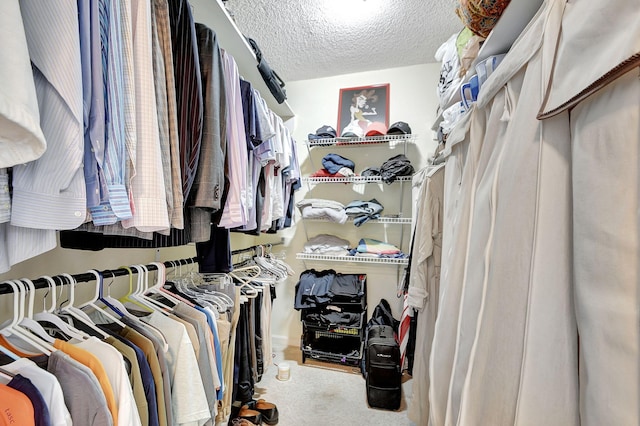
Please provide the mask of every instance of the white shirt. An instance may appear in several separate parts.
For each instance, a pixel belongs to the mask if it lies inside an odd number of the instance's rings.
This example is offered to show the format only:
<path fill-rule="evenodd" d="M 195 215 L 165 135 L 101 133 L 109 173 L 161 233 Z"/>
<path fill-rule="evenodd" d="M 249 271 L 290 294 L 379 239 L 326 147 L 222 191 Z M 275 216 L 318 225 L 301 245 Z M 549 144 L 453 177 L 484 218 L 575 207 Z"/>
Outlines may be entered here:
<path fill-rule="evenodd" d="M 92 336 L 86 340 L 74 345 L 91 353 L 98 358 L 103 365 L 114 393 L 118 410 L 118 426 L 132 426 L 141 425 L 141 421 L 137 409 L 131 385 L 129 381 L 122 354 L 116 349 L 110 345 Z"/>
<path fill-rule="evenodd" d="M 0 55 L 3 59 L 0 64 L 0 168 L 5 168 L 35 160 L 43 154 L 46 148 L 46 142 L 40 126 L 40 119 L 24 27 L 19 4 L 17 0 L 9 0 L 0 3 Z"/>

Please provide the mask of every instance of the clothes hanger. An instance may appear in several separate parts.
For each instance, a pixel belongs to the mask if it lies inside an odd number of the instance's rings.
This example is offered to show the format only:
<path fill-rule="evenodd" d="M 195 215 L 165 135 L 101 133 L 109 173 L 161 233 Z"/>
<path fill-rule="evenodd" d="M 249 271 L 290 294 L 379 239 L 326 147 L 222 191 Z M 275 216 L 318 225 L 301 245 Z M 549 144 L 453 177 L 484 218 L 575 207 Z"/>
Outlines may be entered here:
<path fill-rule="evenodd" d="M 204 284 L 208 286 L 216 284 L 223 288 L 230 286 L 232 283 L 231 277 L 227 274 L 223 273 L 210 273 L 208 274 L 202 274 Z M 201 293 L 214 295 L 226 306 L 225 311 L 234 306 L 234 301 L 229 295 L 221 291 L 213 290 L 207 288 L 203 288 L 197 285 L 190 287 L 195 291 Z"/>
<path fill-rule="evenodd" d="M 129 292 L 118 300 L 122 303 L 129 303 L 133 304 L 142 309 L 146 312 L 151 312 L 155 310 L 154 308 L 149 306 L 146 302 L 142 302 L 138 300 L 135 294 L 138 290 L 138 288 L 141 284 L 140 281 L 142 278 L 142 269 L 137 268 L 140 265 L 132 265 L 132 267 L 123 266 L 119 267 L 128 271 L 129 275 Z M 136 289 L 133 288 L 133 272 L 131 268 L 135 268 L 138 273 L 136 280 Z"/>
<path fill-rule="evenodd" d="M 62 318 L 54 313 L 46 312 L 41 312 L 34 315 L 33 319 L 39 322 L 47 322 L 53 325 L 61 332 L 70 338 L 74 338 L 81 341 L 87 339 L 89 335 L 78 329 L 63 321 Z M 67 286 L 68 299 L 60 303 L 63 305 L 68 302 L 74 303 L 74 291 L 72 283 Z M 61 276 L 61 287 L 65 284 Z"/>
<path fill-rule="evenodd" d="M 158 274 L 156 278 L 156 283 L 150 287 L 149 286 L 145 292 L 144 297 L 151 299 L 150 297 L 145 294 L 148 293 L 154 293 L 158 294 L 168 300 L 175 305 L 181 302 L 186 303 L 190 306 L 194 304 L 185 299 L 184 300 L 180 299 L 172 293 L 162 287 L 166 281 L 167 273 L 167 269 L 164 263 L 156 262 L 151 262 L 151 264 L 158 266 Z M 156 303 L 163 304 L 156 299 L 152 299 Z M 169 309 L 173 309 L 173 307 L 165 306 Z M 173 260 L 170 264 L 174 265 Z"/>
<path fill-rule="evenodd" d="M 259 294 L 257 289 L 250 284 L 251 281 L 245 280 L 245 276 L 241 277 L 237 275 L 235 271 L 229 273 L 233 278 L 241 282 L 241 285 L 239 286 L 240 290 L 244 290 L 243 295 L 249 298 L 256 298 Z"/>
<path fill-rule="evenodd" d="M 28 296 L 28 301 L 27 306 L 28 308 L 26 316 L 23 317 L 19 324 L 20 326 L 25 328 L 35 335 L 51 345 L 55 342 L 55 339 L 46 332 L 42 325 L 33 319 L 33 310 L 35 287 L 32 281 L 27 279 L 20 280 L 13 280 L 19 287 L 21 292 L 26 292 Z M 28 287 L 28 292 L 25 285 Z"/>
<path fill-rule="evenodd" d="M 136 301 L 147 308 L 150 311 L 156 311 L 166 315 L 165 306 L 161 307 L 154 303 L 155 302 L 152 298 L 146 299 L 148 298 L 143 297 L 146 290 L 148 286 L 148 278 L 149 272 L 148 268 L 144 265 L 133 265 L 132 268 L 136 269 L 138 272 L 136 287 L 132 294 L 131 293 L 130 298 Z"/>
<path fill-rule="evenodd" d="M 134 320 L 138 320 L 138 318 L 129 312 L 125 306 L 121 302 L 110 295 L 110 287 L 113 282 L 113 279 L 107 286 L 107 293 L 105 296 L 104 287 L 104 281 L 102 281 L 101 291 L 99 300 L 112 310 L 117 314 L 123 317 Z M 112 271 L 112 278 L 116 278 Z"/>
<path fill-rule="evenodd" d="M 164 288 L 164 284 L 169 281 L 175 285 L 177 290 L 177 283 L 180 281 L 175 273 L 176 269 L 176 263 L 173 261 L 170 262 L 173 266 L 174 277 L 171 281 L 163 278 L 163 282 L 159 282 L 152 288 L 156 288 L 163 296 L 168 296 L 171 301 L 177 300 L 175 303 L 181 302 L 186 304 L 189 306 L 194 307 L 195 305 L 193 302 L 173 292 L 168 289 Z"/>
<path fill-rule="evenodd" d="M 213 292 L 208 292 L 204 291 L 196 290 L 197 286 L 192 281 L 190 285 L 182 281 L 176 282 L 176 288 L 186 295 L 191 297 L 198 301 L 202 305 L 207 302 L 214 309 L 219 312 L 223 312 L 227 310 L 227 304 Z"/>
<path fill-rule="evenodd" d="M 11 381 L 15 376 L 16 375 L 0 367 L 0 376 L 4 377 L 8 380 Z"/>
<path fill-rule="evenodd" d="M 13 291 L 13 315 L 11 320 L 0 328 L 0 334 L 7 338 L 13 336 L 17 339 L 25 343 L 29 346 L 49 356 L 53 352 L 48 344 L 37 338 L 26 330 L 21 328 L 18 324 L 22 321 L 24 314 L 24 299 L 20 300 L 21 295 L 18 284 L 10 280 L 2 282 L 11 286 Z M 22 351 L 22 348 L 16 348 Z M 9 342 L 13 344 L 15 342 Z"/>
<path fill-rule="evenodd" d="M 88 307 L 92 308 L 108 319 L 112 322 L 118 325 L 123 328 L 127 326 L 117 318 L 109 313 L 109 312 L 99 307 L 96 303 L 101 297 L 103 278 L 102 274 L 96 270 L 91 269 L 86 272 L 93 274 L 96 278 L 95 292 L 93 297 L 88 301 L 82 304 L 78 308 L 81 310 Z"/>
<path fill-rule="evenodd" d="M 95 337 L 102 339 L 106 339 L 109 335 L 99 328 L 85 312 L 74 306 L 75 302 L 75 289 L 77 282 L 73 276 L 69 274 L 63 273 L 62 275 L 69 281 L 70 285 L 69 289 L 70 297 L 68 304 L 60 307 L 59 310 L 58 315 L 64 315 L 66 314 L 72 317 L 90 329 Z"/>

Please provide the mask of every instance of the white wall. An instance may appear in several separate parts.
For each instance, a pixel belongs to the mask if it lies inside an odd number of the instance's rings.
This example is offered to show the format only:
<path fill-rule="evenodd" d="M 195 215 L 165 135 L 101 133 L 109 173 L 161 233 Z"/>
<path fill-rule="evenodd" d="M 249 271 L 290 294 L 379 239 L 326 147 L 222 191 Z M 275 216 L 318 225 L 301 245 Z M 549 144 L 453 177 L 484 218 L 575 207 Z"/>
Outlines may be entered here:
<path fill-rule="evenodd" d="M 385 145 L 369 145 L 331 150 L 326 148 L 313 148 L 310 158 L 305 143 L 308 134 L 325 124 L 336 127 L 338 111 L 339 89 L 344 88 L 390 83 L 389 123 L 404 121 L 408 123 L 417 137 L 417 143 L 408 145 L 407 155 L 416 171 L 423 167 L 436 146 L 433 133 L 430 129 L 436 115 L 437 102 L 436 89 L 440 68 L 439 64 L 430 64 L 337 76 L 319 79 L 291 82 L 286 85 L 288 100 L 296 114 L 295 118 L 288 123 L 298 144 L 302 173 L 309 174 L 320 168 L 322 157 L 330 152 L 335 152 L 354 161 L 357 173 L 369 166 L 378 166 L 387 159 L 402 152 L 402 147 L 395 144 L 393 150 Z M 396 296 L 399 273 L 404 269 L 391 265 L 315 262 L 296 260 L 295 253 L 302 251 L 307 238 L 322 233 L 329 233 L 347 239 L 355 245 L 363 236 L 388 241 L 397 245 L 402 237 L 402 249 L 408 252 L 410 241 L 410 226 L 366 224 L 357 229 L 351 222 L 344 225 L 315 222 L 302 223 L 296 210 L 298 222 L 294 228 L 284 233 L 286 243 L 287 261 L 296 271 L 296 275 L 278 288 L 278 297 L 274 303 L 272 330 L 274 337 L 285 340 L 291 345 L 299 346 L 301 331 L 300 314 L 293 309 L 296 279 L 304 269 L 332 269 L 345 273 L 366 273 L 368 277 L 368 298 L 369 314 L 382 297 L 391 303 L 395 316 L 399 319 L 402 302 Z M 374 197 L 386 207 L 384 213 L 396 213 L 399 209 L 399 185 L 364 185 L 324 184 L 309 188 L 304 185 L 296 194 L 296 201 L 307 197 L 334 199 L 344 203 L 357 199 L 369 200 Z M 411 212 L 411 185 L 406 182 L 404 190 L 403 215 L 408 216 Z"/>

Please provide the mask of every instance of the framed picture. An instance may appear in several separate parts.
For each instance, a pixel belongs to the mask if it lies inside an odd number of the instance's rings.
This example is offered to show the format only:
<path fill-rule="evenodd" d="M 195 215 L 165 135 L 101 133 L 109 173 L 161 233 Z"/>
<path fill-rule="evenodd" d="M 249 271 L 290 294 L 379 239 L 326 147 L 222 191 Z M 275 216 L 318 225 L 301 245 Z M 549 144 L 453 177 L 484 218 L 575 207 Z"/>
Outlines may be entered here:
<path fill-rule="evenodd" d="M 387 128 L 389 125 L 389 84 L 374 85 L 340 89 L 339 106 L 337 129 L 339 136 L 355 136 L 362 137 L 366 133 L 366 129 L 368 125 L 374 122 L 378 122 L 383 123 Z"/>

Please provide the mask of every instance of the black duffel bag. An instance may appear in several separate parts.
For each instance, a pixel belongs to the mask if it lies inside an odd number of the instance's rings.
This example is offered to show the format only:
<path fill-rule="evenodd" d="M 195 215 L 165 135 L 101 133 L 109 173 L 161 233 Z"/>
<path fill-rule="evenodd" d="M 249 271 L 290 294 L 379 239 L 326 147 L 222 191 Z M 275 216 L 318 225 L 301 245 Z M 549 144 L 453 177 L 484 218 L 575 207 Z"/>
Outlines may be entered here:
<path fill-rule="evenodd" d="M 286 92 L 284 88 L 285 84 L 283 80 L 278 75 L 269 65 L 264 58 L 260 49 L 253 38 L 245 37 L 256 55 L 258 62 L 257 67 L 271 93 L 279 104 L 283 103 L 286 99 Z"/>

